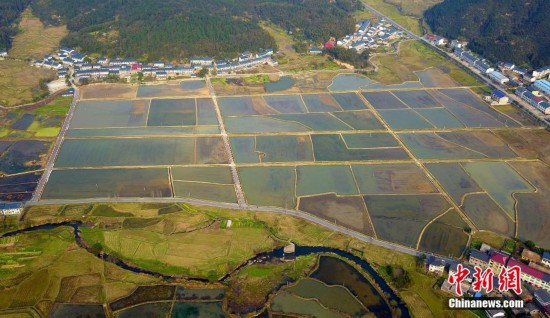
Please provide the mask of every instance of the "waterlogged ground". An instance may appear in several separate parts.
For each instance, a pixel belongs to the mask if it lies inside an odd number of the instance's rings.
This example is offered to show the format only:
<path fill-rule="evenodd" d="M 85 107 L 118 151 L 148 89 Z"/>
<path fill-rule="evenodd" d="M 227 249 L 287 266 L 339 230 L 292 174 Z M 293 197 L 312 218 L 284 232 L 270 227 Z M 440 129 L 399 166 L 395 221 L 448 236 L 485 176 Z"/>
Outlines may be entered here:
<path fill-rule="evenodd" d="M 83 90 L 84 99 L 78 105 L 42 199 L 110 198 L 115 197 L 173 197 L 232 203 L 237 203 L 237 193 L 230 172 L 230 156 L 234 160 L 246 203 L 250 205 L 291 209 L 311 214 L 352 230 L 380 239 L 445 255 L 461 255 L 461 248 L 453 247 L 452 240 L 462 242 L 478 230 L 489 231 L 502 235 L 513 235 L 517 227 L 520 238 L 535 238 L 546 243 L 542 228 L 530 221 L 528 209 L 540 211 L 545 218 L 543 197 L 536 194 L 548 191 L 545 184 L 534 185 L 529 172 L 530 165 L 542 161 L 549 163 L 543 140 L 550 140 L 550 136 L 510 109 L 492 108 L 483 101 L 476 88 L 458 87 L 457 81 L 441 69 L 428 68 L 417 72 L 418 81 L 384 85 L 359 74 L 318 73 L 306 76 L 224 78 L 213 80 L 215 90 L 223 87 L 218 98 L 209 96 L 206 81 L 196 80 L 156 85 L 142 85 L 137 88 L 92 86 Z M 228 146 L 224 144 L 216 113 L 218 106 L 228 137 Z M 18 118 L 14 125 L 21 128 L 34 120 L 31 116 Z M 247 88 L 255 93 L 233 94 L 228 91 L 232 87 Z M 32 169 L 35 159 L 18 168 L 5 165 L 7 169 Z M 193 169 L 206 173 L 201 179 L 190 173 Z M 455 215 L 446 222 L 438 222 L 444 214 Z M 10 159 L 9 147 L 4 158 Z M 549 168 L 541 167 L 543 175 Z"/>

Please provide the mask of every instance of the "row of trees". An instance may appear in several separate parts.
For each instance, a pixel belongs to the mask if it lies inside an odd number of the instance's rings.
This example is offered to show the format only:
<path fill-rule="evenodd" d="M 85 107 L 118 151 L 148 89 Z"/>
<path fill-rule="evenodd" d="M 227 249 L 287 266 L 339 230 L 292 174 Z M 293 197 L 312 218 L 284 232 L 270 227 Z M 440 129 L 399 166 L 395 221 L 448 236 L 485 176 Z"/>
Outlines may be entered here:
<path fill-rule="evenodd" d="M 544 0 L 519 1 L 515 0 L 445 0 L 445 1 L 427 10 L 424 15 L 426 21 L 434 33 L 451 38 L 463 38 L 470 42 L 469 47 L 474 51 L 494 61 L 510 61 L 520 65 L 536 67 L 550 64 L 550 20 L 547 16 L 550 12 L 550 1 Z"/>

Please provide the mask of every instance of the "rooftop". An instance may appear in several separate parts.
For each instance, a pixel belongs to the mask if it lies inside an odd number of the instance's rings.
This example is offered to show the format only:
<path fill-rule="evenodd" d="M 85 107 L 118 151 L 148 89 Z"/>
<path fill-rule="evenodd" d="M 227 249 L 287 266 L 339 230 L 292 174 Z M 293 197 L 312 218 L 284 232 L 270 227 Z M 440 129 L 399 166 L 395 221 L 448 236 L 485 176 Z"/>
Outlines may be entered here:
<path fill-rule="evenodd" d="M 498 252 L 493 252 L 490 258 L 491 261 L 504 265 L 506 265 L 506 263 L 509 257 L 509 255 Z"/>
<path fill-rule="evenodd" d="M 490 257 L 488 254 L 475 249 L 471 249 L 470 252 L 470 257 L 472 258 L 478 259 L 482 261 L 487 262 L 489 261 Z"/>
<path fill-rule="evenodd" d="M 521 271 L 526 274 L 544 281 L 550 282 L 550 275 L 536 269 L 530 267 L 521 262 L 518 261 L 514 259 L 510 259 L 508 263 L 507 267 L 517 266 L 520 267 Z"/>

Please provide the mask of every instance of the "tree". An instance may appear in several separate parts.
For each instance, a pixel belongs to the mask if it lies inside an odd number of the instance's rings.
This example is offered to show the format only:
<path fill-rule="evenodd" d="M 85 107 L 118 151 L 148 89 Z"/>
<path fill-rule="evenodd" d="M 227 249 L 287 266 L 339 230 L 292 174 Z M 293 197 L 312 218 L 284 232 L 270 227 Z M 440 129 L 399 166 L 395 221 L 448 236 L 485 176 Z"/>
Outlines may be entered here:
<path fill-rule="evenodd" d="M 206 77 L 208 75 L 209 71 L 207 68 L 203 68 L 197 73 L 197 77 L 198 76 L 202 78 Z"/>

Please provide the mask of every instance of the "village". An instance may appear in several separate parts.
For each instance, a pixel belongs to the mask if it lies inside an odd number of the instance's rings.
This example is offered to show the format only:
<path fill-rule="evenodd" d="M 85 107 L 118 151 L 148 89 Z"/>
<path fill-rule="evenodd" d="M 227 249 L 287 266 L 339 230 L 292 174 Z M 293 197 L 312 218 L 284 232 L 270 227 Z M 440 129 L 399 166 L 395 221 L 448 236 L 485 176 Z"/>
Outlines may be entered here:
<path fill-rule="evenodd" d="M 439 276 L 456 277 L 460 270 L 468 270 L 463 279 L 451 284 L 447 278 L 441 284 L 441 290 L 452 295 L 474 298 L 489 297 L 511 300 L 521 300 L 525 303 L 521 308 L 512 310 L 514 315 L 550 316 L 550 252 L 540 254 L 524 247 L 520 253 L 498 250 L 482 242 L 478 249 L 474 248 L 470 249 L 467 263 L 463 263 L 430 255 L 425 258 L 424 262 L 425 270 L 433 275 Z M 515 267 L 519 268 L 520 272 L 521 290 L 519 294 L 505 288 L 502 292 L 499 284 L 503 281 L 501 273 L 503 269 L 508 270 Z M 489 269 L 492 274 L 486 279 L 490 280 L 491 288 L 482 285 L 481 290 L 475 290 L 476 274 L 476 267 L 482 269 L 487 274 Z M 490 309 L 485 312 L 490 317 L 505 317 L 505 310 Z"/>
<path fill-rule="evenodd" d="M 235 59 L 216 60 L 210 57 L 194 57 L 189 59 L 189 64 L 183 65 L 176 65 L 162 61 L 144 64 L 132 58 L 120 59 L 111 59 L 103 57 L 92 59 L 72 48 L 60 48 L 55 55 L 47 55 L 41 60 L 33 60 L 32 65 L 36 67 L 47 68 L 57 71 L 57 75 L 60 80 L 68 79 L 72 75 L 76 84 L 82 84 L 91 81 L 104 80 L 109 78 L 130 81 L 133 76 L 158 80 L 166 80 L 178 77 L 195 77 L 199 74 L 211 74 L 215 75 L 235 73 L 264 65 L 277 65 L 277 61 L 273 59 L 274 49 L 268 49 L 257 53 L 245 52 Z"/>
<path fill-rule="evenodd" d="M 517 95 L 522 100 L 539 111 L 544 115 L 550 115 L 550 83 L 548 80 L 550 73 L 550 66 L 546 66 L 531 70 L 521 67 L 509 62 L 499 62 L 493 67 L 486 59 L 473 53 L 467 49 L 467 43 L 456 40 L 449 41 L 438 35 L 429 34 L 424 36 L 424 40 L 436 46 L 450 49 L 457 58 L 466 63 L 478 71 L 480 75 L 484 76 L 496 85 L 502 87 L 503 91 L 497 90 L 493 92 L 491 100 L 494 104 L 508 104 L 511 100 L 504 91 Z"/>
<path fill-rule="evenodd" d="M 332 39 L 325 44 L 324 47 L 331 47 L 338 46 L 355 51 L 360 54 L 366 50 L 376 50 L 384 47 L 388 47 L 407 36 L 403 32 L 398 30 L 391 24 L 386 22 L 385 19 L 379 19 L 381 20 L 375 23 L 369 20 L 358 21 L 355 26 L 355 32 L 339 39 Z M 322 54 L 322 49 L 313 47 L 308 50 L 309 54 Z"/>

